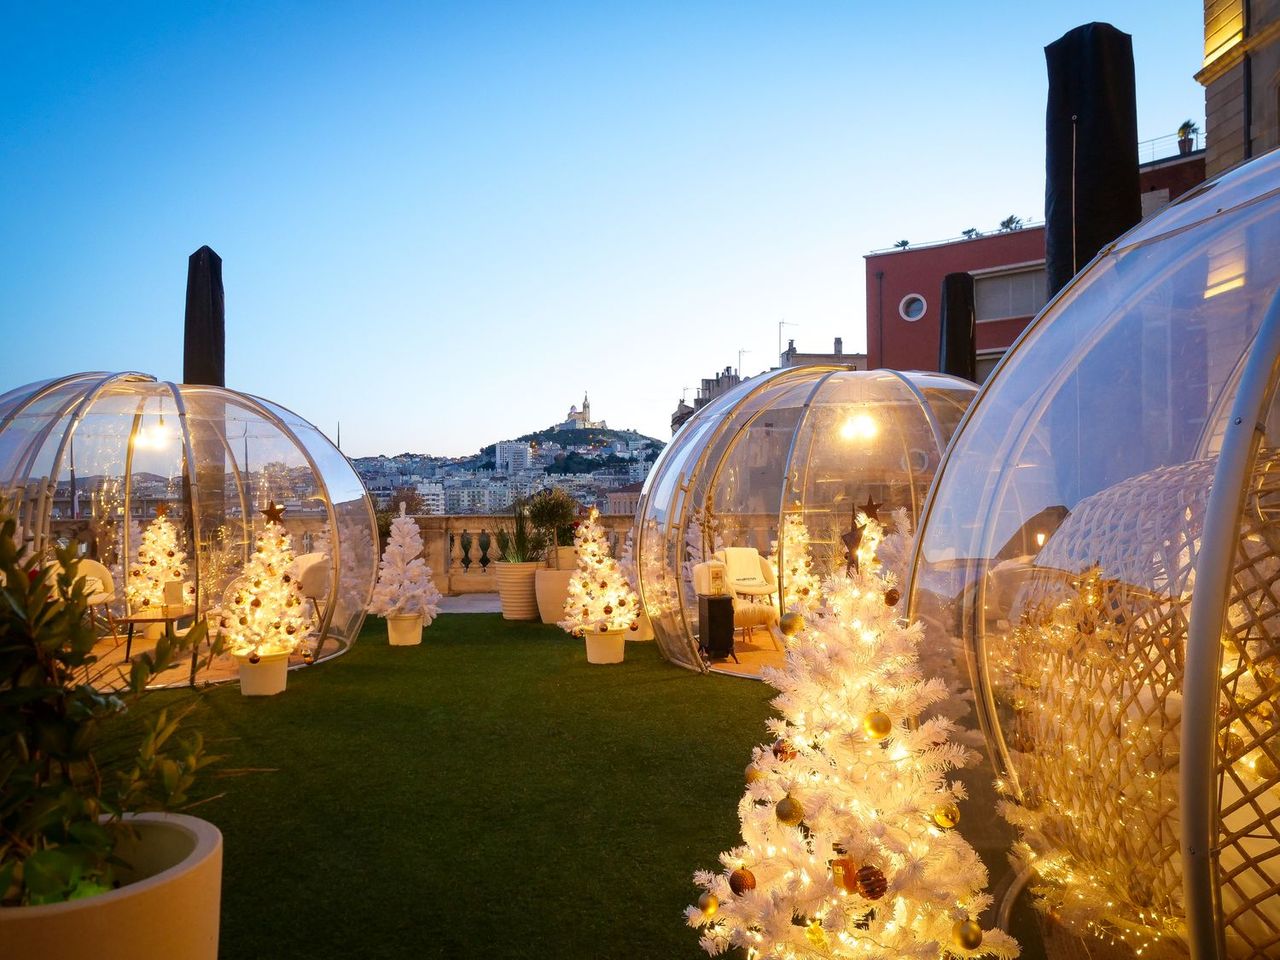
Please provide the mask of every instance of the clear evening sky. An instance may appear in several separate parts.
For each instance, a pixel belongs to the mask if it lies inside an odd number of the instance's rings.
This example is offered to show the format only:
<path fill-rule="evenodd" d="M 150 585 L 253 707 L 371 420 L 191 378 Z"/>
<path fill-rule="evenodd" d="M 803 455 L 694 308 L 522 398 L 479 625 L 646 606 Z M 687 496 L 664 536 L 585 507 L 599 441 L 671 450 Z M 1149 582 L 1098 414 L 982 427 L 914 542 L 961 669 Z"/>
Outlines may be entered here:
<path fill-rule="evenodd" d="M 1140 140 L 1168 135 L 1188 117 L 1203 125 L 1203 91 L 1192 77 L 1203 51 L 1202 4 L 1188 0 L 959 2 L 379 3 L 23 4 L 8 0 L 0 31 L 0 390 L 74 370 L 139 370 L 178 380 L 187 255 L 206 242 L 225 258 L 229 385 L 288 405 L 332 435 L 339 419 L 346 453 L 470 453 L 482 444 L 548 425 L 589 389 L 595 416 L 663 438 L 681 389 L 739 360 L 747 374 L 775 363 L 779 319 L 802 350 L 826 350 L 839 334 L 849 352 L 865 347 L 863 253 L 903 239 L 921 242 L 994 227 L 1004 216 L 1043 217 L 1044 45 L 1080 23 L 1103 19 L 1134 35 Z"/>

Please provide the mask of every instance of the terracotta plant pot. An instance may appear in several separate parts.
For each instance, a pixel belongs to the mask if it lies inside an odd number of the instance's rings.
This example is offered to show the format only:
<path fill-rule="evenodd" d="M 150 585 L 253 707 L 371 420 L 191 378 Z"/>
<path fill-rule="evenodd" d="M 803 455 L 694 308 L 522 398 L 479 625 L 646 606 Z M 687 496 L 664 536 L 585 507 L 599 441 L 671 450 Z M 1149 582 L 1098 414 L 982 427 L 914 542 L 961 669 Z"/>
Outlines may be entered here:
<path fill-rule="evenodd" d="M 623 662 L 624 658 L 627 631 L 618 630 L 602 632 L 597 631 L 589 632 L 585 635 L 585 642 L 588 662 L 594 664 L 613 664 Z"/>
<path fill-rule="evenodd" d="M 515 563 L 499 561 L 494 562 L 503 618 L 510 620 L 538 620 L 538 610 L 535 587 L 535 573 L 541 565 L 538 561 Z"/>
<path fill-rule="evenodd" d="M 270 696 L 284 692 L 287 682 L 288 662 L 289 654 L 273 654 L 260 657 L 258 664 L 251 663 L 247 657 L 238 657 L 241 692 L 246 696 Z"/>
<path fill-rule="evenodd" d="M 386 620 L 390 645 L 418 645 L 422 643 L 423 619 L 423 614 L 413 614 L 409 615 L 387 615 Z"/>
<path fill-rule="evenodd" d="M 568 595 L 569 583 L 575 571 L 572 567 L 560 570 L 540 568 L 535 573 L 535 591 L 539 615 L 542 623 L 551 624 L 559 622 L 564 616 L 564 610 Z"/>
<path fill-rule="evenodd" d="M 125 836 L 117 847 L 117 855 L 130 866 L 117 872 L 124 885 L 110 892 L 68 902 L 37 906 L 0 908 L 0 942 L 5 957 L 57 960 L 216 960 L 218 953 L 223 838 L 215 826 L 198 818 L 179 814 L 146 813 L 127 817 L 137 829 L 137 838 Z"/>

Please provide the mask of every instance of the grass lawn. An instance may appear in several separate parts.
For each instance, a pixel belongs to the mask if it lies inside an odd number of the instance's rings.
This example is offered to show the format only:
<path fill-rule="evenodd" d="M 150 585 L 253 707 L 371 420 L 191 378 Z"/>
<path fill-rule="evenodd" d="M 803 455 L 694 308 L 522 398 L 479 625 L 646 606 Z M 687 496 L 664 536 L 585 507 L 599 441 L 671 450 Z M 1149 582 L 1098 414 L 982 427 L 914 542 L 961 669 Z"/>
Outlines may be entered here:
<path fill-rule="evenodd" d="M 226 794 L 194 811 L 221 827 L 225 840 L 222 952 L 224 958 L 628 958 L 703 958 L 681 912 L 694 894 L 690 873 L 739 841 L 736 808 L 751 747 L 764 739 L 771 688 L 755 681 L 693 674 L 662 661 L 653 643 L 629 643 L 625 665 L 588 666 L 581 643 L 555 628 L 474 614 L 440 616 L 419 647 L 389 648 L 382 620 L 370 618 L 353 652 L 331 663 L 291 674 L 284 696 L 259 700 L 242 697 L 235 685 L 154 696 L 147 703 L 199 702 L 188 722 L 202 729 L 225 769 L 268 768 L 209 780 L 208 787 Z M 1004 852 L 979 847 L 994 873 L 1000 873 Z"/>

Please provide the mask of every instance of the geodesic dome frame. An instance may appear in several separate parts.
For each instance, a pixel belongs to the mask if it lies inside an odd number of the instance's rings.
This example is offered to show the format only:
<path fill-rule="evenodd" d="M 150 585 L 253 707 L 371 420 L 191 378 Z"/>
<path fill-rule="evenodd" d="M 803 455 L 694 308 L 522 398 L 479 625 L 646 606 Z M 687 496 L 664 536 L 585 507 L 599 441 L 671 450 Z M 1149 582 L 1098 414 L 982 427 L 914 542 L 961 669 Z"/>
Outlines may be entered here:
<path fill-rule="evenodd" d="M 285 506 L 284 527 L 290 532 L 315 610 L 316 634 L 294 654 L 299 662 L 307 652 L 318 661 L 345 652 L 359 633 L 376 574 L 376 528 L 371 501 L 349 462 L 316 427 L 272 401 L 219 387 L 162 382 L 142 373 L 83 373 L 26 385 L 0 396 L 0 506 L 18 521 L 21 534 L 32 549 L 49 556 L 55 544 L 75 541 L 83 554 L 108 566 L 115 581 L 116 613 L 128 613 L 125 571 L 136 554 L 144 526 L 153 521 L 161 503 L 178 530 L 180 548 L 187 553 L 189 592 L 197 619 L 217 608 L 253 549 L 255 535 L 266 521 L 260 512 L 270 499 Z"/>
<path fill-rule="evenodd" d="M 1280 504 L 1280 268 L 1273 255 L 1280 241 L 1280 154 L 1272 153 L 1203 185 L 1117 240 L 1053 300 L 1009 351 L 967 414 L 941 466 L 921 527 L 909 587 L 909 613 L 923 620 L 935 645 L 953 642 L 970 669 L 981 724 L 1020 839 L 1015 853 L 1054 913 L 1078 931 L 1124 942 L 1147 956 L 1188 949 L 1193 957 L 1253 960 L 1280 952 Z"/>
<path fill-rule="evenodd" d="M 697 647 L 697 601 L 691 568 L 723 546 L 752 546 L 762 558 L 772 556 L 779 586 L 773 603 L 783 607 L 787 575 L 784 538 L 778 534 L 789 518 L 802 520 L 812 551 L 813 575 L 820 577 L 843 564 L 844 548 L 839 538 L 852 523 L 855 500 L 870 496 L 889 509 L 904 507 L 913 520 L 918 515 L 943 450 L 977 388 L 969 382 L 941 374 L 882 370 L 860 371 L 846 365 L 813 365 L 773 371 L 743 382 L 695 413 L 668 444 L 651 470 L 641 493 L 633 539 L 641 598 L 664 657 L 692 670 L 708 669 Z"/>

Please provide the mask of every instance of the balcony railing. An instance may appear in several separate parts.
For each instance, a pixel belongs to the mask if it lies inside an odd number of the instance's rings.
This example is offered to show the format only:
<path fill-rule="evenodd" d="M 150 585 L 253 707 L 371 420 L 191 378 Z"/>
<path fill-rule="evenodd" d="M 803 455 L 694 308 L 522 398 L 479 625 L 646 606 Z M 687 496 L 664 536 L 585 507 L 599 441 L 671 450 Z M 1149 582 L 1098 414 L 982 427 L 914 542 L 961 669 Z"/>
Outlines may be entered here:
<path fill-rule="evenodd" d="M 439 589 L 449 595 L 482 592 L 497 591 L 494 563 L 500 559 L 497 543 L 497 529 L 510 526 L 510 519 L 499 515 L 442 515 L 416 517 L 424 542 L 424 555 Z M 619 557 L 634 523 L 631 515 L 601 515 L 599 519 L 606 532 L 613 555 Z"/>

